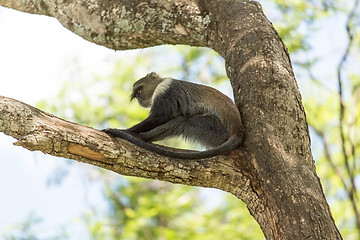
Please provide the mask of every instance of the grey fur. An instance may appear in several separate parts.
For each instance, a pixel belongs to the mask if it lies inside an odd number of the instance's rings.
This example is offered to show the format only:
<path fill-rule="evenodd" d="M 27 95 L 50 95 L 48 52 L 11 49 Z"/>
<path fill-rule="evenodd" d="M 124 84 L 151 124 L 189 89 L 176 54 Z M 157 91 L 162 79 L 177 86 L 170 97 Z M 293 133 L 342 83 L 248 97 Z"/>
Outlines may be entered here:
<path fill-rule="evenodd" d="M 155 73 L 151 73 L 134 83 L 131 99 L 136 98 L 141 106 L 147 107 L 151 107 L 149 116 L 143 121 L 127 130 L 111 129 L 103 130 L 110 135 L 123 138 L 141 147 L 159 154 L 170 157 L 187 159 L 196 158 L 204 158 L 227 153 L 241 144 L 244 139 L 243 128 L 239 112 L 233 102 L 225 95 L 213 88 L 184 81 L 166 78 L 161 78 Z M 200 143 L 211 150 L 201 152 L 175 152 L 164 149 L 149 143 L 167 138 L 173 136 L 182 136 L 186 138 Z"/>

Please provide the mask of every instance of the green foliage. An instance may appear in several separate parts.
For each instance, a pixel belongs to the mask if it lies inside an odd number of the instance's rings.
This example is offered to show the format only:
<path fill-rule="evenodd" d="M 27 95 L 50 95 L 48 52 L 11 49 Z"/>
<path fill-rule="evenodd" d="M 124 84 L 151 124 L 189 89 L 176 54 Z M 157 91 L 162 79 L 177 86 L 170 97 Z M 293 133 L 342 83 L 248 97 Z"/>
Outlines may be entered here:
<path fill-rule="evenodd" d="M 102 126 L 107 125 L 111 127 L 126 127 L 134 124 L 147 116 L 148 111 L 138 106 L 136 102 L 129 102 L 130 96 L 132 89 L 132 84 L 131 80 L 135 79 L 132 67 L 135 64 L 142 64 L 142 58 L 141 57 L 120 61 L 115 65 L 115 70 L 109 77 L 95 77 L 91 79 L 72 81 L 66 82 L 56 97 L 52 100 L 45 100 L 38 103 L 37 107 L 56 114 L 71 121 L 75 121 L 81 124 L 92 126 Z"/>
<path fill-rule="evenodd" d="M 347 71 L 344 78 L 340 79 L 343 85 L 343 96 L 341 100 L 344 107 L 343 121 L 340 121 L 340 98 L 339 93 L 322 86 L 312 84 L 308 88 L 312 88 L 313 96 L 304 98 L 304 104 L 307 114 L 308 123 L 316 133 L 315 142 L 321 143 L 318 147 L 318 154 L 314 155 L 317 160 L 317 172 L 320 177 L 334 217 L 344 239 L 359 239 L 360 233 L 359 219 L 356 218 L 355 209 L 359 212 L 360 204 L 358 182 L 360 178 L 360 139 L 359 83 L 360 76 L 352 74 L 351 71 Z M 341 137 L 341 131 L 343 134 L 343 141 Z"/>
<path fill-rule="evenodd" d="M 347 162 L 343 152 L 339 124 L 339 96 L 334 92 L 328 92 L 328 94 L 318 95 L 311 98 L 304 99 L 304 104 L 307 114 L 308 123 L 318 136 L 321 143 L 318 154 L 314 156 L 317 160 L 317 171 L 322 181 L 323 186 L 337 224 L 342 234 L 345 239 L 357 239 L 359 235 L 355 220 L 353 204 L 359 206 L 360 201 L 357 197 L 358 193 L 355 188 L 353 193 L 350 193 L 353 183 L 351 179 L 360 177 L 359 161 L 360 125 L 355 123 L 359 117 L 358 105 L 358 101 L 354 102 L 355 94 L 350 98 L 348 102 L 344 102 L 346 108 L 345 112 L 344 131 L 345 140 L 344 145 L 347 156 Z M 355 194 L 355 202 L 351 202 L 348 194 Z M 350 170 L 346 166 L 346 161 L 350 167 Z"/>
<path fill-rule="evenodd" d="M 241 202 L 237 199 L 233 197 L 226 197 L 226 200 L 217 208 L 212 208 L 206 207 L 203 199 L 201 199 L 201 193 L 198 188 L 177 185 L 156 181 L 141 180 L 134 178 L 127 178 L 107 188 L 106 197 L 110 203 L 109 214 L 104 214 L 108 217 L 101 218 L 94 212 L 86 217 L 86 221 L 94 239 L 103 239 L 99 237 L 102 236 L 106 239 L 127 239 L 131 240 L 142 239 L 197 239 L 201 240 L 212 239 L 260 239 L 264 236 Z"/>

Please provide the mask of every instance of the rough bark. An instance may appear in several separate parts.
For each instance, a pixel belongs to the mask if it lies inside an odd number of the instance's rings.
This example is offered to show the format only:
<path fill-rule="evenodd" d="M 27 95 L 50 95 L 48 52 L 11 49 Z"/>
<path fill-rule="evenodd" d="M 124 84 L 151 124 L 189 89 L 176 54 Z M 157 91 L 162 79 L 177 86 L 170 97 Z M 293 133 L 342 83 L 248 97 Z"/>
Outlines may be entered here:
<path fill-rule="evenodd" d="M 205 160 L 183 161 L 165 158 L 144 151 L 124 141 L 113 142 L 101 132 L 90 128 L 67 122 L 16 101 L 4 98 L 0 98 L 0 130 L 20 140 L 16 144 L 32 150 L 40 150 L 46 153 L 78 160 L 109 169 L 122 174 L 163 180 L 177 183 L 207 187 L 215 187 L 231 193 L 243 200 L 263 231 L 266 239 L 342 239 L 336 227 L 316 173 L 310 147 L 309 133 L 305 114 L 286 48 L 269 21 L 265 17 L 259 4 L 253 1 L 193 0 L 102 1 L 30 0 L 25 2 L 0 0 L 0 5 L 31 13 L 48 15 L 56 18 L 68 29 L 90 41 L 114 49 L 124 49 L 139 48 L 163 44 L 184 44 L 196 46 L 206 46 L 212 48 L 224 57 L 228 76 L 233 87 L 236 104 L 242 116 L 246 134 L 246 140 L 244 145 L 227 156 L 220 156 Z"/>

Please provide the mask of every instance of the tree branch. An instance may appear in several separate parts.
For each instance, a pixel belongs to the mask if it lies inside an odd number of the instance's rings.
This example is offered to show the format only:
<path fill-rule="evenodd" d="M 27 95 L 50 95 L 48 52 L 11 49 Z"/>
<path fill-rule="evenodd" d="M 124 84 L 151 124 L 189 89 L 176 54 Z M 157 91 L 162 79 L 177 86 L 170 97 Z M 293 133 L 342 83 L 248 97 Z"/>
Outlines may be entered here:
<path fill-rule="evenodd" d="M 185 1 L 158 1 L 154 0 L 144 1 L 137 0 L 127 1 L 86 1 L 82 0 L 76 1 L 31 0 L 23 2 L 17 1 L 0 0 L 0 5 L 29 13 L 45 15 L 56 18 L 65 27 L 71 31 L 88 40 L 95 43 L 112 49 L 119 50 L 141 48 L 165 44 L 183 44 L 199 46 L 208 46 L 208 41 L 207 30 L 211 21 L 209 14 L 204 11 L 193 1 L 189 0 Z"/>
<path fill-rule="evenodd" d="M 235 162 L 248 161 L 243 147 L 228 156 L 218 156 L 204 160 L 187 160 L 173 159 L 161 156 L 137 147 L 129 142 L 119 139 L 113 139 L 101 131 L 64 120 L 21 102 L 13 99 L 0 96 L 0 131 L 19 140 L 13 144 L 34 151 L 38 151 L 55 156 L 67 158 L 105 168 L 123 175 L 157 179 L 187 185 L 218 188 L 231 193 L 247 202 L 256 200 L 256 195 L 249 186 L 249 178 L 245 176 L 247 163 L 242 166 L 244 174 Z M 234 187 L 230 184 L 236 180 L 240 184 Z"/>

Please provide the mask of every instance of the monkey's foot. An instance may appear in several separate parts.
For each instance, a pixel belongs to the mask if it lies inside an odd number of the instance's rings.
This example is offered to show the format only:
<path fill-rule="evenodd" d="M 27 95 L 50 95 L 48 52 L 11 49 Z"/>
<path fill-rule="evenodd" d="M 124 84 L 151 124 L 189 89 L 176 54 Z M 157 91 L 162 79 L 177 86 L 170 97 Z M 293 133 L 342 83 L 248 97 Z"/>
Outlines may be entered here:
<path fill-rule="evenodd" d="M 135 133 L 133 133 L 127 130 L 128 129 L 122 129 L 108 128 L 106 129 L 100 130 L 105 133 L 112 137 L 117 137 L 125 139 L 129 138 L 127 136 L 131 135 L 132 136 L 136 138 L 141 139 L 140 135 Z"/>

